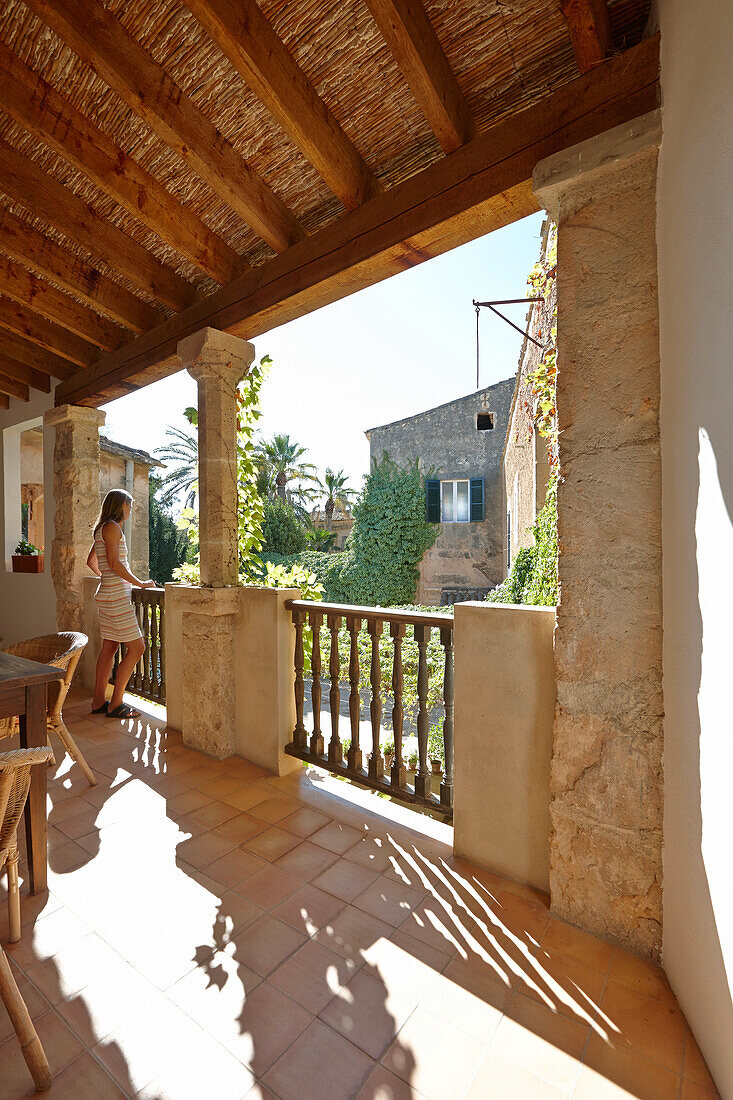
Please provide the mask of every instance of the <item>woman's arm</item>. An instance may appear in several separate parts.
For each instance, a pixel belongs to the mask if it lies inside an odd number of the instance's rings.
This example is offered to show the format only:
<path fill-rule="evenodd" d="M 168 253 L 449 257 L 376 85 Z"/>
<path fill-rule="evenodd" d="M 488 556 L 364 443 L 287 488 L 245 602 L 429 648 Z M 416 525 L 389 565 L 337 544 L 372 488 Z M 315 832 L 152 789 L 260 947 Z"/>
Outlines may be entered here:
<path fill-rule="evenodd" d="M 97 577 L 101 577 L 101 573 L 98 562 L 95 546 L 93 544 L 87 559 L 87 565 L 90 569 Z"/>
<path fill-rule="evenodd" d="M 102 533 L 105 545 L 108 565 L 113 572 L 128 583 L 140 588 L 146 588 L 155 587 L 155 582 L 151 580 L 141 581 L 122 564 L 119 557 L 119 550 L 121 539 L 121 529 L 115 522 L 108 522 L 103 529 Z"/>

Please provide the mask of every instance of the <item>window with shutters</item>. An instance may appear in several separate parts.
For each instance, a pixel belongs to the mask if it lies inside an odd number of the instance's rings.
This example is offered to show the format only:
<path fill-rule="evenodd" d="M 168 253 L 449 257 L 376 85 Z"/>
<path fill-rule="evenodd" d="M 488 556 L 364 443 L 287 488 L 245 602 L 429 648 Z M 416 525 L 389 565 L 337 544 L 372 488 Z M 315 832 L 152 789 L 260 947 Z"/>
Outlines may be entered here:
<path fill-rule="evenodd" d="M 484 479 L 449 479 L 440 481 L 436 479 L 427 479 L 426 484 L 427 522 L 456 523 L 484 521 Z"/>

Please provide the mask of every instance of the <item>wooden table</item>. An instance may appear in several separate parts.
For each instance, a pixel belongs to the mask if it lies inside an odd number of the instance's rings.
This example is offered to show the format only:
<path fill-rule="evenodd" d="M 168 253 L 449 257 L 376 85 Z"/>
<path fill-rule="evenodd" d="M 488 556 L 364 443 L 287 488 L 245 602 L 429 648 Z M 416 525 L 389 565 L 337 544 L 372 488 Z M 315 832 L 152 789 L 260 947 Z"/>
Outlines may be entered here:
<path fill-rule="evenodd" d="M 21 747 L 45 747 L 47 743 L 47 722 L 46 687 L 49 682 L 64 679 L 64 670 L 23 658 L 0 652 L 0 718 L 19 716 Z M 30 893 L 36 894 L 47 890 L 47 827 L 46 794 L 47 788 L 46 765 L 32 767 L 30 791 L 25 809 L 25 824 Z"/>

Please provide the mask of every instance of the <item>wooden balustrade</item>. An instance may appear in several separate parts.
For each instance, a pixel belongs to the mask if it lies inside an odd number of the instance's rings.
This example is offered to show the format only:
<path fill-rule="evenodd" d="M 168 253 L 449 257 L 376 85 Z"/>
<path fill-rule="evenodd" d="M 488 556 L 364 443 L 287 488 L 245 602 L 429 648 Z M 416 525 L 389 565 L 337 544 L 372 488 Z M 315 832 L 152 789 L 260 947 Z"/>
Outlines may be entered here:
<path fill-rule="evenodd" d="M 411 804 L 427 806 L 451 820 L 453 807 L 453 618 L 447 614 L 388 610 L 292 600 L 286 604 L 291 613 L 295 631 L 294 681 L 296 724 L 287 753 Z M 416 715 L 406 714 L 405 662 L 406 646 L 417 659 L 414 675 Z M 414 717 L 418 768 L 409 771 L 405 755 L 406 722 Z M 371 732 L 371 747 L 366 765 L 363 758 L 361 719 L 365 693 L 369 697 L 368 713 Z M 341 683 L 348 692 L 348 716 L 350 739 L 344 760 L 344 743 L 339 735 L 342 699 Z M 442 732 L 440 774 L 430 758 L 431 716 L 433 732 L 438 724 Z M 328 712 L 330 735 L 326 743 L 322 710 L 324 669 L 327 665 L 329 681 Z M 309 663 L 311 684 L 312 732 L 306 730 L 305 705 Z M 388 769 L 385 765 L 384 744 L 391 739 L 395 753 Z M 360 659 L 360 641 L 365 645 L 364 625 L 366 629 L 368 658 Z M 436 704 L 435 678 L 438 671 L 442 696 Z M 340 635 L 349 654 L 343 662 L 339 652 Z M 391 678 L 384 648 L 391 646 Z M 391 695 L 391 709 L 384 697 L 384 691 Z M 392 730 L 383 725 L 385 711 Z M 436 670 L 436 648 L 441 664 Z M 429 695 L 432 672 L 433 698 Z M 327 663 L 323 653 L 328 646 Z"/>
<path fill-rule="evenodd" d="M 136 665 L 128 685 L 128 691 L 154 702 L 165 704 L 166 695 L 165 672 L 165 588 L 143 589 L 134 588 L 131 592 L 132 604 L 146 644 L 145 652 Z M 115 655 L 110 681 L 112 684 L 122 655 L 121 645 Z"/>

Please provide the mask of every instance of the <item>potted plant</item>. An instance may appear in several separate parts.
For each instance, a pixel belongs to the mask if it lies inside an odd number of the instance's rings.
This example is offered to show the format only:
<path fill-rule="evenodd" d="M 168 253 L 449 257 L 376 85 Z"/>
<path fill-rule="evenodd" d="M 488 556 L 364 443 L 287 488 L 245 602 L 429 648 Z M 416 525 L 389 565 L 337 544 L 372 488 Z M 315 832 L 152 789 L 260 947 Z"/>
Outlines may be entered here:
<path fill-rule="evenodd" d="M 34 573 L 40 573 L 44 571 L 44 561 L 43 548 L 39 549 L 24 538 L 22 538 L 16 547 L 15 552 L 12 556 L 12 562 L 13 572 Z"/>
<path fill-rule="evenodd" d="M 391 769 L 394 761 L 395 751 L 394 741 L 387 741 L 382 747 L 385 769 L 388 773 Z"/>

